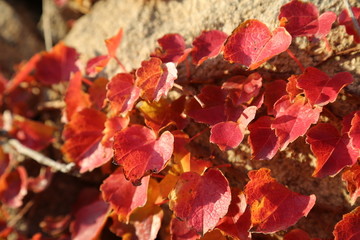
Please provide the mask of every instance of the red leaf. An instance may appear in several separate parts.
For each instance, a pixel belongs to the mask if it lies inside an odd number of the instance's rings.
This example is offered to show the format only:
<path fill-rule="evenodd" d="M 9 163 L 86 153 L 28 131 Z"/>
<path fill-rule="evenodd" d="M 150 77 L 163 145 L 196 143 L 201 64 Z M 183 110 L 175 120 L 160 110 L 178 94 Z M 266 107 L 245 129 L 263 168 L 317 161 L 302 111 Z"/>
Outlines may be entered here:
<path fill-rule="evenodd" d="M 2 147 L 0 149 L 0 179 L 1 177 L 1 176 L 10 170 L 10 162 L 9 155 L 5 153 Z"/>
<path fill-rule="evenodd" d="M 76 240 L 95 240 L 100 234 L 104 225 L 105 225 L 109 209 L 109 205 L 101 199 L 97 199 L 87 203 L 83 204 L 75 213 L 74 219 L 70 226 L 71 239 Z"/>
<path fill-rule="evenodd" d="M 178 129 L 183 129 L 189 122 L 187 118 L 182 115 L 185 105 L 186 100 L 185 96 L 184 96 L 172 102 L 171 102 L 166 99 L 161 99 L 157 102 L 153 102 L 149 103 L 149 102 L 142 101 L 139 109 L 144 115 L 146 125 L 153 129 L 153 130 L 157 132 L 166 127 L 174 123 Z"/>
<path fill-rule="evenodd" d="M 10 133 L 15 137 L 24 145 L 34 150 L 42 150 L 48 146 L 52 142 L 54 138 L 55 127 L 43 124 L 42 122 L 38 122 L 23 118 L 19 118 L 14 120 L 13 124 L 13 128 Z"/>
<path fill-rule="evenodd" d="M 262 85 L 262 78 L 260 74 L 258 73 L 251 73 L 247 78 L 243 76 L 238 76 L 232 77 L 225 82 L 223 83 L 222 88 L 223 89 L 229 92 L 228 96 L 232 101 L 235 106 L 239 105 L 243 103 L 247 102 L 258 95 L 260 91 L 260 89 Z"/>
<path fill-rule="evenodd" d="M 196 173 L 192 172 L 183 173 L 177 183 L 175 188 L 171 194 L 170 207 L 174 212 L 177 217 L 186 221 L 188 225 L 195 229 L 199 233 L 203 235 L 204 234 L 215 227 L 221 217 L 222 218 L 227 213 L 231 199 L 231 194 L 228 181 L 220 171 L 216 169 L 208 169 L 202 176 Z"/>
<path fill-rule="evenodd" d="M 360 111 L 357 111 L 354 115 L 354 116 L 351 121 L 351 127 L 349 131 L 349 135 L 351 143 L 354 148 L 356 148 L 360 149 Z"/>
<path fill-rule="evenodd" d="M 110 38 L 105 40 L 105 42 L 108 52 L 109 57 L 115 58 L 116 56 L 116 51 L 122 39 L 123 34 L 123 30 L 124 29 L 120 28 L 117 34 Z"/>
<path fill-rule="evenodd" d="M 107 55 L 102 55 L 89 59 L 86 66 L 86 74 L 92 77 L 96 76 L 96 74 L 102 71 L 106 66 L 110 60 L 111 58 Z"/>
<path fill-rule="evenodd" d="M 0 181 L 0 199 L 2 203 L 12 208 L 16 208 L 20 207 L 23 203 L 23 199 L 27 194 L 27 186 L 28 182 L 27 173 L 23 166 L 18 166 L 13 170 L 1 176 Z"/>
<path fill-rule="evenodd" d="M 192 60 L 194 64 L 198 66 L 202 64 L 203 62 L 209 58 L 213 58 L 217 56 L 221 51 L 223 47 L 223 45 L 225 41 L 228 36 L 227 34 L 221 31 L 217 30 L 213 30 L 209 31 L 203 31 L 200 36 L 194 39 L 193 44 L 192 42 L 193 47 L 192 52 Z"/>
<path fill-rule="evenodd" d="M 260 160 L 263 159 L 269 160 L 273 158 L 273 157 L 277 152 L 279 148 L 279 142 L 274 130 L 270 127 L 273 121 L 270 116 L 263 116 L 253 123 L 249 125 L 250 134 L 248 139 L 252 152 L 252 158 Z"/>
<path fill-rule="evenodd" d="M 35 75 L 38 80 L 43 84 L 49 85 L 52 84 L 56 84 L 65 81 L 69 81 L 71 72 L 77 72 L 78 68 L 75 63 L 78 58 L 78 54 L 74 48 L 67 47 L 61 42 L 53 47 L 51 51 L 43 53 L 40 60 L 36 64 L 36 70 Z"/>
<path fill-rule="evenodd" d="M 163 217 L 163 211 L 161 210 L 156 213 L 148 216 L 140 221 L 136 221 L 134 222 L 135 232 L 139 240 L 155 240 L 157 236 L 161 226 L 161 224 Z"/>
<path fill-rule="evenodd" d="M 303 136 L 307 131 L 311 124 L 314 124 L 318 121 L 319 115 L 322 109 L 318 107 L 314 108 L 308 103 L 305 103 L 305 99 L 302 97 L 298 97 L 292 102 L 290 101 L 288 96 L 284 96 L 275 103 L 274 110 L 276 114 L 272 124 L 271 125 L 279 139 L 279 143 L 282 150 L 286 148 L 288 144 L 296 140 L 299 136 Z"/>
<path fill-rule="evenodd" d="M 302 36 L 321 38 L 325 37 L 330 31 L 333 23 L 336 19 L 336 14 L 332 12 L 326 12 L 319 16 L 318 10 L 315 5 L 309 2 L 305 3 L 297 0 L 294 0 L 282 6 L 278 18 L 282 23 L 286 29 L 293 37 Z"/>
<path fill-rule="evenodd" d="M 300 229 L 294 229 L 284 235 L 284 240 L 311 240 L 311 239 L 308 233 Z"/>
<path fill-rule="evenodd" d="M 141 186 L 136 187 L 132 183 L 125 179 L 122 168 L 119 168 L 107 178 L 104 181 L 100 188 L 104 200 L 110 203 L 111 207 L 122 220 L 128 221 L 131 213 L 138 207 L 144 206 L 147 200 L 147 194 L 149 179 L 149 177 L 144 177 L 141 181 Z"/>
<path fill-rule="evenodd" d="M 335 240 L 355 240 L 360 238 L 360 230 L 359 232 L 360 226 L 360 207 L 356 207 L 353 211 L 344 215 L 343 216 L 342 220 L 337 223 L 334 228 L 333 235 L 335 236 Z"/>
<path fill-rule="evenodd" d="M 227 121 L 225 122 L 221 122 L 214 125 L 211 129 L 210 142 L 218 145 L 219 148 L 223 151 L 229 150 L 234 148 L 238 146 L 241 142 L 243 140 L 244 134 L 238 123 L 231 121 Z"/>
<path fill-rule="evenodd" d="M 186 48 L 184 38 L 179 34 L 167 34 L 162 37 L 163 38 L 158 39 L 158 42 L 161 47 L 154 50 L 156 51 L 149 56 L 154 57 L 160 58 L 163 63 L 174 62 L 172 63 L 178 64 L 185 60 L 190 51 L 190 49 L 184 49 Z"/>
<path fill-rule="evenodd" d="M 119 220 L 118 215 L 113 212 L 109 215 L 112 221 L 111 227 L 110 225 L 109 230 L 119 237 L 123 237 L 124 240 L 127 239 L 136 239 L 135 234 L 135 229 L 133 225 L 131 224 L 127 224 Z"/>
<path fill-rule="evenodd" d="M 162 96 L 166 96 L 168 92 L 173 86 L 174 81 L 177 77 L 177 70 L 175 64 L 171 62 L 163 64 L 161 59 L 152 57 L 147 61 L 141 62 L 141 66 L 136 72 L 136 84 L 141 90 L 141 97 L 148 101 L 158 101 Z"/>
<path fill-rule="evenodd" d="M 165 167 L 173 152 L 174 137 L 170 132 L 166 131 L 156 140 L 156 134 L 150 129 L 140 125 L 134 125 L 116 133 L 115 133 L 113 146 L 114 150 L 114 158 L 117 163 L 123 166 L 125 177 L 135 185 L 139 185 L 141 178 L 153 172 L 159 172 Z"/>
<path fill-rule="evenodd" d="M 186 107 L 186 114 L 192 118 L 196 121 L 200 123 L 205 123 L 211 125 L 213 125 L 217 123 L 222 122 L 227 120 L 225 113 L 225 107 L 226 93 L 220 87 L 212 85 L 207 85 L 201 89 L 201 93 L 197 96 L 204 104 L 203 108 L 195 99 L 191 99 L 188 103 Z"/>
<path fill-rule="evenodd" d="M 120 113 L 125 114 L 132 109 L 140 94 L 140 89 L 134 85 L 134 80 L 133 75 L 126 73 L 121 73 L 114 76 L 108 84 L 107 87 L 107 94 L 106 96 L 110 103 L 112 110 L 116 113 Z"/>
<path fill-rule="evenodd" d="M 275 114 L 274 109 L 273 109 L 276 102 L 278 100 L 283 96 L 287 94 L 287 93 L 286 89 L 287 85 L 286 81 L 282 80 L 275 80 L 265 85 L 265 89 L 264 104 L 266 105 L 268 114 L 271 115 Z"/>
<path fill-rule="evenodd" d="M 92 106 L 96 108 L 97 109 L 101 109 L 104 105 L 104 104 L 106 97 L 107 91 L 106 87 L 109 81 L 105 78 L 100 78 L 97 78 L 90 87 L 89 90 L 90 99 L 92 103 Z"/>
<path fill-rule="evenodd" d="M 104 135 L 102 139 L 102 144 L 107 147 L 112 147 L 114 139 L 114 136 L 116 132 L 121 130 L 127 127 L 130 121 L 129 117 L 110 117 L 112 118 L 107 118 L 105 124 L 105 128 L 103 131 L 103 135 Z"/>
<path fill-rule="evenodd" d="M 70 80 L 69 83 L 68 87 L 65 94 L 65 98 L 66 108 L 65 107 L 66 117 L 68 121 L 70 121 L 72 117 L 72 115 L 76 112 L 78 112 L 85 108 L 87 108 L 91 106 L 89 95 L 82 90 L 82 76 L 80 72 L 76 72 Z"/>
<path fill-rule="evenodd" d="M 185 221 L 182 221 L 175 217 L 174 216 L 171 220 L 170 225 L 170 229 L 171 239 L 174 240 L 195 240 L 200 238 L 201 237 L 195 230 L 190 228 Z"/>
<path fill-rule="evenodd" d="M 231 203 L 229 207 L 228 213 L 221 219 L 217 226 L 217 228 L 223 231 L 227 234 L 235 238 L 243 240 L 247 240 L 251 239 L 251 234 L 249 232 L 251 225 L 251 219 L 250 210 L 246 203 L 245 195 L 242 193 L 239 194 L 239 191 L 232 191 L 232 198 Z"/>
<path fill-rule="evenodd" d="M 348 136 L 346 133 L 341 136 L 338 131 L 335 127 L 328 123 L 317 124 L 308 131 L 306 140 L 310 145 L 312 151 L 317 159 L 317 165 L 315 170 L 312 176 L 319 177 L 323 177 L 336 174 L 340 171 L 346 166 L 352 166 L 356 162 L 359 155 L 359 149 L 354 149 L 351 144 Z"/>
<path fill-rule="evenodd" d="M 360 43 L 360 36 L 358 32 L 357 32 L 353 22 L 349 15 L 347 10 L 345 8 L 339 15 L 338 20 L 340 25 L 344 25 L 346 29 L 346 31 L 349 35 L 353 35 L 356 43 Z M 359 20 L 360 14 L 360 8 L 358 7 L 353 7 L 351 8 L 353 12 L 355 17 L 359 23 L 360 24 Z"/>
<path fill-rule="evenodd" d="M 109 161 L 112 156 L 112 148 L 107 148 L 101 144 L 101 142 L 103 135 L 104 126 L 106 119 L 106 115 L 103 113 L 94 109 L 86 108 L 79 112 L 75 113 L 70 122 L 66 125 L 63 133 L 63 137 L 65 141 L 62 150 L 66 157 L 71 161 L 75 162 L 80 168 L 80 173 L 92 170 L 102 165 L 106 162 Z"/>
<path fill-rule="evenodd" d="M 226 41 L 224 49 L 224 57 L 226 61 L 238 63 L 247 66 L 251 71 L 257 68 L 262 64 L 271 58 L 287 50 L 292 40 L 291 36 L 284 28 L 280 27 L 277 28 L 271 33 L 265 24 L 257 20 L 253 19 L 240 24 L 233 32 Z"/>
<path fill-rule="evenodd" d="M 240 116 L 237 122 L 230 121 L 222 122 L 215 124 L 211 129 L 210 142 L 217 144 L 222 151 L 228 150 L 236 147 L 242 142 L 246 128 L 250 121 L 254 119 L 256 112 L 257 107 L 252 106 L 245 109 Z"/>
<path fill-rule="evenodd" d="M 342 173 L 342 180 L 346 182 L 347 186 L 347 189 L 350 195 L 350 201 L 352 205 L 356 202 L 356 200 L 360 195 L 360 166 L 359 164 L 355 164 L 349 169 Z"/>
<path fill-rule="evenodd" d="M 293 101 L 296 97 L 298 95 L 303 93 L 303 91 L 302 90 L 298 88 L 298 81 L 299 75 L 292 75 L 288 78 L 288 82 L 286 86 L 286 92 L 287 92 L 289 96 L 291 101 Z M 301 74 L 300 76 L 302 76 Z"/>
<path fill-rule="evenodd" d="M 270 176 L 270 169 L 262 168 L 261 169 L 248 172 L 250 180 L 245 187 L 245 194 L 247 199 L 247 203 L 251 206 L 251 219 L 253 226 L 253 231 L 265 233 L 270 233 L 285 229 L 293 225 L 302 217 L 307 215 L 314 205 L 316 199 L 315 195 L 305 196 L 291 191 L 284 186 L 278 183 L 275 179 Z"/>
<path fill-rule="evenodd" d="M 342 88 L 353 82 L 353 76 L 348 72 L 343 72 L 336 74 L 333 78 L 329 78 L 325 73 L 313 67 L 309 67 L 305 69 L 304 73 L 300 75 L 297 81 L 298 82 L 297 86 L 302 89 L 303 89 L 307 98 L 312 105 L 316 105 L 323 106 L 327 104 L 336 100 L 337 96 Z"/>
<path fill-rule="evenodd" d="M 7 87 L 6 92 L 10 92 L 14 90 L 20 83 L 26 81 L 28 78 L 31 72 L 34 70 L 37 63 L 37 62 L 41 60 L 41 55 L 42 54 L 38 53 L 36 54 L 30 58 L 30 60 L 25 63 L 16 73 L 14 77 L 13 75 L 11 82 L 9 82 Z"/>

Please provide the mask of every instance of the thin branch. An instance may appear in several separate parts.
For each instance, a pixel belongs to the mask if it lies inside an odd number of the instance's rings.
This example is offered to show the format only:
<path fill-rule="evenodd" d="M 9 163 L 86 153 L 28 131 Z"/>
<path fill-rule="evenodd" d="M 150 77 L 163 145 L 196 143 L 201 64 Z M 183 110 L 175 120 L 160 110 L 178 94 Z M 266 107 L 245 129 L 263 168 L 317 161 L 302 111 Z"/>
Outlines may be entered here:
<path fill-rule="evenodd" d="M 360 27 L 359 23 L 356 18 L 353 12 L 350 4 L 348 0 L 343 0 L 345 7 L 352 21 L 356 32 L 358 36 L 359 38 L 360 36 Z"/>
<path fill-rule="evenodd" d="M 9 139 L 7 142 L 10 146 L 14 148 L 17 152 L 30 158 L 31 158 L 40 164 L 45 165 L 52 168 L 53 170 L 58 171 L 65 173 L 71 173 L 75 164 L 73 163 L 64 164 L 57 162 L 54 160 L 45 156 L 44 155 L 25 146 L 15 139 Z"/>
<path fill-rule="evenodd" d="M 52 36 L 51 32 L 50 15 L 49 7 L 50 8 L 49 4 L 50 4 L 49 0 L 43 0 L 42 3 L 42 18 L 43 30 L 45 45 L 46 50 L 49 51 L 52 47 Z"/>
<path fill-rule="evenodd" d="M 10 220 L 8 223 L 8 227 L 14 227 L 20 219 L 24 218 L 23 217 L 30 209 L 34 204 L 34 202 L 33 201 L 29 201 L 15 216 L 11 219 Z"/>

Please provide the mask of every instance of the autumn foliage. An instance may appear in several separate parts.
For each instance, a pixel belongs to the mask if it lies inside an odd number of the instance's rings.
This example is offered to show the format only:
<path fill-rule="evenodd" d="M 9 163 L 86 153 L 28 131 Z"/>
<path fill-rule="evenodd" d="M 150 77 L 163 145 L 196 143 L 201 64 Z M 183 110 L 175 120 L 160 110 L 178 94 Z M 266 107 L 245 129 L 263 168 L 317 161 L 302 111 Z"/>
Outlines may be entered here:
<path fill-rule="evenodd" d="M 317 204 L 317 192 L 297 193 L 278 181 L 276 176 L 267 168 L 249 170 L 240 165 L 240 172 L 246 173 L 247 177 L 230 178 L 228 172 L 239 167 L 233 162 L 220 162 L 216 156 L 247 145 L 250 161 L 271 161 L 280 151 L 285 151 L 296 142 L 307 146 L 312 157 L 316 159 L 312 177 L 317 178 L 328 178 L 341 174 L 353 206 L 352 212 L 344 212 L 341 220 L 330 231 L 336 240 L 360 239 L 360 207 L 355 203 L 360 194 L 360 110 L 348 113 L 342 118 L 332 115 L 327 107 L 341 96 L 345 98 L 350 95 L 342 89 L 356 81 L 348 71 L 330 75 L 313 66 L 299 66 L 299 74 L 289 74 L 286 79 L 273 78 L 259 70 L 270 59 L 286 52 L 299 63 L 289 50 L 294 38 L 304 36 L 310 40 L 325 41 L 337 17 L 333 12 L 319 13 L 315 4 L 292 0 L 279 9 L 279 26 L 272 30 L 259 20 L 253 19 L 241 23 L 230 35 L 218 30 L 202 31 L 188 46 L 181 34 L 171 33 L 159 38 L 158 46 L 138 68 L 127 72 L 120 60 L 117 50 L 126 34 L 121 28 L 113 37 L 106 40 L 107 53 L 88 60 L 83 70 L 78 63 L 79 55 L 75 49 L 60 43 L 47 52 L 40 52 L 21 66 L 11 79 L 0 81 L 3 112 L 1 119 L 4 147 L 0 149 L 0 160 L 1 238 L 15 236 L 19 239 L 73 239 L 78 240 L 103 239 L 110 234 L 127 239 L 179 239 L 183 240 L 202 239 L 262 239 L 275 233 L 287 239 L 315 239 L 318 233 L 298 229 L 298 220 L 306 221 L 306 217 Z M 43 219 L 40 232 L 33 236 L 25 236 L 14 224 L 10 214 L 13 209 L 25 209 L 30 197 L 45 190 L 51 183 L 55 171 L 61 171 L 81 179 L 90 174 L 97 174 L 99 180 L 89 188 L 85 188 L 77 195 L 70 212 L 58 219 L 48 215 Z M 224 75 L 207 85 L 192 78 L 191 69 L 206 65 L 208 60 L 214 58 L 226 64 L 234 64 L 242 73 L 224 71 Z M 18 154 L 34 159 L 34 152 L 49 159 L 40 168 L 38 176 L 34 176 L 27 165 L 17 161 Z M 359 42 L 360 37 L 345 9 L 338 18 L 338 23 L 345 26 L 348 34 L 354 35 L 354 41 Z M 115 76 L 99 77 L 110 61 L 116 62 L 119 67 Z M 47 93 L 57 91 L 57 101 L 64 103 L 58 107 L 43 105 L 52 101 Z M 212 148 L 210 156 L 203 155 L 199 145 L 194 145 L 195 140 Z M 45 117 L 44 111 L 49 110 L 56 113 Z M 356 17 L 360 14 L 359 8 L 352 8 Z"/>

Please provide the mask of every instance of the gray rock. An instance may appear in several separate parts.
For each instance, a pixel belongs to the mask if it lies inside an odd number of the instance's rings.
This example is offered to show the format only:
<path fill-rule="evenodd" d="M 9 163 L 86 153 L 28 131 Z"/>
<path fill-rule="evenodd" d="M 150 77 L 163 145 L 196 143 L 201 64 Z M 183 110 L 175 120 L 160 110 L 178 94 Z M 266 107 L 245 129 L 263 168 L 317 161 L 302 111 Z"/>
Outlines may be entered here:
<path fill-rule="evenodd" d="M 28 59 L 35 53 L 43 49 L 42 43 L 38 36 L 27 27 L 26 23 L 23 22 L 21 17 L 5 0 L 0 0 L 0 7 L 1 11 L 0 18 L 0 71 L 8 77 L 13 71 L 14 65 L 24 60 Z"/>

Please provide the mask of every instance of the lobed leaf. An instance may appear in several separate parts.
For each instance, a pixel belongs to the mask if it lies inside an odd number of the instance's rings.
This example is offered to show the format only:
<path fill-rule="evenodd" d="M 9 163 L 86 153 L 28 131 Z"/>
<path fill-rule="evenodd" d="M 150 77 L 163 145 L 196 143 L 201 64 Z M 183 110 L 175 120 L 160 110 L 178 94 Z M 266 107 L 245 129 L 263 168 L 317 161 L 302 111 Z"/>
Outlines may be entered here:
<path fill-rule="evenodd" d="M 237 120 L 237 122 L 229 121 L 221 122 L 214 125 L 211 129 L 210 142 L 217 144 L 222 151 L 228 150 L 237 147 L 242 141 L 244 137 L 245 131 L 247 126 L 255 117 L 257 107 L 251 106 L 245 109 L 244 109 L 240 116 Z"/>
<path fill-rule="evenodd" d="M 77 71 L 72 77 L 69 82 L 67 89 L 66 88 L 65 98 L 64 100 L 66 104 L 65 110 L 66 116 L 67 121 L 70 121 L 72 117 L 75 112 L 78 112 L 85 108 L 89 108 L 91 105 L 90 99 L 88 94 L 83 91 L 82 86 L 82 77 L 81 72 Z"/>
<path fill-rule="evenodd" d="M 276 28 L 272 33 L 265 24 L 255 19 L 251 19 L 246 21 L 238 26 L 228 38 L 224 46 L 224 59 L 232 63 L 239 63 L 246 66 L 249 70 L 253 70 L 257 68 L 262 64 L 271 58 L 287 50 L 292 40 L 291 36 L 284 28 L 280 27 Z"/>
<path fill-rule="evenodd" d="M 203 31 L 198 37 L 194 39 L 193 44 L 192 42 L 193 47 L 191 52 L 192 56 L 192 62 L 196 65 L 198 66 L 202 64 L 207 59 L 216 57 L 222 50 L 224 43 L 228 36 L 227 34 L 221 31 L 217 30 L 211 30 L 209 31 Z"/>
<path fill-rule="evenodd" d="M 281 230 L 283 230 L 293 225 L 302 217 L 307 215 L 314 205 L 316 199 L 315 195 L 305 196 L 291 191 L 284 186 L 278 183 L 275 179 L 270 176 L 270 169 L 260 168 L 262 169 L 250 171 L 248 174 L 250 180 L 245 187 L 246 202 L 250 205 L 251 213 L 251 221 L 253 225 L 252 232 L 271 233 Z"/>
<path fill-rule="evenodd" d="M 331 175 L 335 175 L 342 170 L 345 166 L 352 166 L 357 160 L 360 154 L 359 149 L 354 149 L 347 134 L 340 135 L 338 131 L 335 127 L 328 123 L 320 123 L 310 129 L 307 134 L 306 142 L 310 144 L 311 149 L 317 159 L 317 164 L 313 174 L 313 176 L 318 177 L 323 177 Z"/>
<path fill-rule="evenodd" d="M 215 227 L 219 220 L 221 218 L 226 215 L 231 201 L 231 195 L 228 181 L 220 171 L 216 169 L 208 169 L 202 176 L 194 172 L 187 172 L 182 174 L 176 185 L 174 190 L 169 194 L 171 195 L 170 202 L 170 207 L 174 212 L 177 217 L 187 222 L 187 225 L 196 230 L 196 232 L 202 235 Z"/>
<path fill-rule="evenodd" d="M 303 136 L 307 131 L 312 123 L 313 125 L 318 121 L 319 115 L 322 109 L 318 107 L 314 108 L 308 103 L 306 103 L 304 98 L 300 96 L 298 97 L 292 103 L 289 99 L 289 96 L 284 96 L 275 103 L 274 109 L 275 113 L 275 118 L 271 124 L 271 128 L 275 129 L 275 134 L 279 139 L 280 149 L 285 149 L 288 144 L 296 140 L 299 136 Z"/>
<path fill-rule="evenodd" d="M 93 107 L 96 109 L 102 109 L 105 104 L 105 102 L 107 91 L 106 87 L 109 82 L 108 79 L 99 77 L 101 78 L 97 78 L 90 87 L 89 89 L 89 93 L 90 99 L 92 103 L 92 107 Z"/>
<path fill-rule="evenodd" d="M 71 72 L 75 73 L 80 69 L 76 66 L 76 62 L 79 56 L 75 49 L 66 46 L 61 42 L 54 46 L 51 51 L 42 53 L 40 60 L 36 62 L 35 71 L 35 75 L 39 82 L 46 85 L 55 84 L 66 81 L 69 81 Z"/>
<path fill-rule="evenodd" d="M 76 163 L 80 168 L 80 173 L 83 173 L 87 171 L 91 171 L 96 168 L 102 165 L 106 162 L 110 160 L 113 154 L 111 148 L 104 146 L 101 141 L 103 137 L 103 131 L 105 127 L 106 115 L 98 110 L 87 108 L 79 112 L 75 113 L 70 122 L 64 127 L 63 136 L 65 143 L 61 149 L 67 159 Z"/>
<path fill-rule="evenodd" d="M 108 52 L 108 56 L 112 58 L 116 58 L 116 51 L 118 47 L 121 42 L 123 35 L 123 30 L 124 29 L 120 28 L 117 34 L 113 36 L 108 39 L 105 40 L 105 42 Z"/>
<path fill-rule="evenodd" d="M 111 109 L 116 113 L 126 114 L 128 112 L 132 109 L 135 103 L 139 97 L 140 91 L 138 87 L 134 85 L 135 81 L 133 75 L 126 73 L 120 73 L 115 75 L 108 84 L 106 88 L 107 88 L 107 93 L 106 95 L 107 99 L 110 103 Z"/>
<path fill-rule="evenodd" d="M 333 234 L 335 238 L 334 240 L 352 240 L 359 239 L 360 237 L 360 230 L 359 232 L 360 226 L 360 207 L 356 207 L 353 211 L 344 215 L 343 216 L 342 220 L 337 223 L 334 228 Z"/>
<path fill-rule="evenodd" d="M 147 101 L 158 101 L 162 96 L 166 96 L 168 92 L 173 86 L 174 81 L 177 77 L 177 70 L 175 65 L 173 62 L 163 63 L 160 58 L 153 57 L 149 60 L 141 62 L 141 66 L 136 72 L 136 85 L 141 89 L 140 96 Z"/>
<path fill-rule="evenodd" d="M 142 184 L 140 183 L 141 178 L 153 172 L 159 172 L 165 167 L 173 152 L 174 137 L 170 132 L 166 131 L 156 140 L 156 134 L 148 128 L 140 125 L 133 125 L 116 133 L 115 133 L 113 146 L 114 152 L 114 160 L 123 167 L 125 176 L 129 180 L 136 185 Z"/>
<path fill-rule="evenodd" d="M 251 234 L 249 231 L 251 227 L 251 220 L 250 209 L 246 203 L 246 199 L 244 194 L 238 192 L 240 191 L 232 190 L 232 199 L 227 214 L 218 222 L 217 228 L 229 235 L 235 238 L 243 240 L 251 240 Z"/>
<path fill-rule="evenodd" d="M 226 92 L 221 89 L 220 87 L 212 85 L 207 85 L 201 89 L 201 93 L 197 96 L 202 102 L 205 106 L 201 106 L 195 99 L 191 99 L 187 104 L 185 110 L 186 114 L 197 122 L 204 123 L 211 125 L 215 125 L 217 123 L 222 122 L 227 120 L 225 112 L 225 108 Z"/>
<path fill-rule="evenodd" d="M 305 69 L 304 74 L 301 74 L 297 80 L 297 86 L 304 90 L 306 97 L 312 105 L 316 105 L 323 106 L 329 103 L 335 101 L 341 89 L 353 82 L 353 76 L 348 72 L 342 72 L 337 74 L 332 78 L 328 77 L 325 73 L 313 67 L 309 67 Z"/>
<path fill-rule="evenodd" d="M 118 216 L 118 218 L 123 220 L 128 221 L 130 215 L 135 209 L 139 207 L 144 206 L 147 200 L 147 194 L 149 179 L 149 177 L 144 177 L 141 181 L 141 186 L 134 186 L 132 183 L 125 179 L 122 168 L 118 168 L 115 172 L 112 173 L 109 177 L 105 179 L 100 187 L 101 193 L 102 191 L 102 196 L 105 201 L 110 203 L 111 207 L 115 212 Z"/>
<path fill-rule="evenodd" d="M 177 129 L 183 129 L 189 122 L 187 118 L 182 115 L 185 107 L 186 99 L 184 96 L 172 102 L 166 99 L 161 99 L 157 102 L 153 102 L 149 103 L 149 102 L 142 101 L 139 110 L 143 113 L 145 120 L 145 124 L 157 132 L 166 127 L 172 124 L 176 125 Z"/>
<path fill-rule="evenodd" d="M 350 203 L 353 205 L 356 201 L 356 200 L 360 195 L 360 165 L 357 163 L 350 168 L 343 172 L 342 176 L 342 180 L 346 182 L 346 188 L 350 195 Z"/>
<path fill-rule="evenodd" d="M 13 128 L 10 133 L 16 138 L 24 145 L 34 150 L 40 151 L 47 147 L 54 139 L 55 127 L 39 122 L 23 118 L 16 118 L 13 123 Z"/>
<path fill-rule="evenodd" d="M 98 238 L 106 222 L 109 209 L 109 205 L 101 199 L 96 199 L 89 202 L 84 202 L 80 208 L 76 211 L 74 215 L 74 219 L 70 225 L 71 239 L 78 240 L 94 240 Z"/>
<path fill-rule="evenodd" d="M 107 65 L 111 58 L 107 55 L 102 55 L 89 59 L 86 65 L 85 72 L 86 70 L 86 75 L 93 77 L 95 76 L 104 69 Z"/>
<path fill-rule="evenodd" d="M 314 4 L 309 2 L 303 2 L 296 0 L 292 0 L 292 1 L 282 6 L 278 18 L 281 22 L 281 26 L 284 26 L 289 33 L 294 37 L 303 36 L 321 38 L 325 37 L 330 31 L 333 23 L 336 19 L 336 14 L 332 12 L 326 12 L 319 16 L 318 10 Z"/>
<path fill-rule="evenodd" d="M 153 53 L 149 56 L 160 58 L 163 63 L 174 62 L 172 63 L 178 64 L 185 60 L 188 55 L 190 51 L 190 49 L 186 49 L 185 42 L 184 38 L 179 34 L 166 34 L 161 38 L 157 40 L 160 46 L 160 48 L 156 48 L 154 53 Z"/>
<path fill-rule="evenodd" d="M 238 76 L 232 77 L 222 84 L 222 89 L 228 91 L 228 96 L 232 101 L 235 106 L 242 104 L 247 102 L 258 95 L 260 91 L 260 89 L 262 85 L 262 78 L 260 74 L 255 72 L 251 74 L 247 77 L 242 76 Z"/>
<path fill-rule="evenodd" d="M 338 19 L 338 21 L 340 25 L 344 25 L 347 33 L 350 35 L 354 36 L 354 39 L 356 43 L 360 43 L 360 36 L 356 29 L 352 20 L 348 13 L 347 9 L 345 9 L 339 14 Z M 360 12 L 360 8 L 358 7 L 353 7 L 351 8 L 357 21 L 359 22 Z"/>

